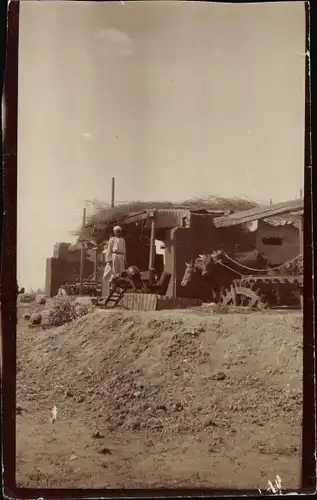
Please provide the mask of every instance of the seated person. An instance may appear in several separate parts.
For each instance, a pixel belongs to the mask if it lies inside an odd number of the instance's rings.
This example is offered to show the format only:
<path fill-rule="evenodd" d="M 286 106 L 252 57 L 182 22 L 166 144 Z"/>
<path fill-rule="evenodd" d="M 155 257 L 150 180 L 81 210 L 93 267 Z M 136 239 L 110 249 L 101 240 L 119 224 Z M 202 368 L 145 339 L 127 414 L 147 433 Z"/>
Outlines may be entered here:
<path fill-rule="evenodd" d="M 111 278 L 110 281 L 110 290 L 112 291 L 116 289 L 118 287 L 123 288 L 127 288 L 132 285 L 129 278 L 127 278 L 127 274 L 126 271 L 121 272 L 123 273 L 118 273 Z"/>
<path fill-rule="evenodd" d="M 111 291 L 117 287 L 126 289 L 130 288 L 134 291 L 140 289 L 144 290 L 144 287 L 141 279 L 139 270 L 135 266 L 131 266 L 131 267 L 124 271 L 112 277 L 110 284 Z"/>

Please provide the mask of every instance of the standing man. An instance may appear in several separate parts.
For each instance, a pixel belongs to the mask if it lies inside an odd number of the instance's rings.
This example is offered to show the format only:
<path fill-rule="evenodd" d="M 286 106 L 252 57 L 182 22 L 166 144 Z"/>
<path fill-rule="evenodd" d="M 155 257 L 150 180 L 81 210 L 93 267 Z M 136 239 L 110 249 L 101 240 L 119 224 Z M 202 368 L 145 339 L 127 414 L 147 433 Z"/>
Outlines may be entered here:
<path fill-rule="evenodd" d="M 122 231 L 120 226 L 115 226 L 113 230 L 114 236 L 110 238 L 107 247 L 103 252 L 106 257 L 106 264 L 103 276 L 104 284 L 104 291 L 103 295 L 108 295 L 109 291 L 109 285 L 111 281 L 114 276 L 120 274 L 125 270 L 126 264 L 126 244 L 124 239 L 122 236 Z"/>

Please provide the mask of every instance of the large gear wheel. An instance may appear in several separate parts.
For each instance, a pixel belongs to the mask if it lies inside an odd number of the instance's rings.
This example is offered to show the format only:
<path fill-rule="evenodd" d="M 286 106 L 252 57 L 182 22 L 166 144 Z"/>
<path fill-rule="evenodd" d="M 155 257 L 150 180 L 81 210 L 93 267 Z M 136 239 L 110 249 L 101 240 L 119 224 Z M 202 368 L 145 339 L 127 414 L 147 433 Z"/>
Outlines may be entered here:
<path fill-rule="evenodd" d="M 259 292 L 259 290 L 255 289 L 253 284 L 247 285 L 247 287 L 245 282 L 242 287 L 239 279 L 231 285 L 230 289 L 225 291 L 224 295 L 222 297 L 222 304 L 227 306 L 229 305 L 245 307 L 249 309 L 255 309 L 262 310 L 266 308 L 267 304 L 263 300 Z"/>

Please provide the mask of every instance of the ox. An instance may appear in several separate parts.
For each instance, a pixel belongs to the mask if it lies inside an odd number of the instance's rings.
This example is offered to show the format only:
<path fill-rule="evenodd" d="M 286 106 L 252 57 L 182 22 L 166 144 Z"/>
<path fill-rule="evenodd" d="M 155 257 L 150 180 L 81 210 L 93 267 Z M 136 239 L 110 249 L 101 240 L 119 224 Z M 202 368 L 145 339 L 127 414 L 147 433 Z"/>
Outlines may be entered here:
<path fill-rule="evenodd" d="M 215 301 L 216 298 L 214 290 L 212 289 L 209 276 L 201 275 L 204 268 L 204 260 L 201 258 L 197 258 L 194 262 L 186 263 L 185 272 L 181 282 L 182 287 L 186 288 L 186 293 L 188 297 L 191 296 L 198 298 L 205 301 Z"/>
<path fill-rule="evenodd" d="M 255 249 L 247 252 L 237 252 L 227 253 L 222 250 L 218 250 L 208 255 L 200 255 L 199 258 L 201 262 L 202 275 L 205 276 L 209 275 L 215 271 L 215 265 L 223 264 L 226 266 L 231 268 L 233 273 L 236 275 L 256 274 L 262 273 L 268 270 L 268 265 L 269 259 L 262 253 Z"/>
<path fill-rule="evenodd" d="M 218 303 L 225 289 L 230 287 L 234 279 L 239 279 L 242 275 L 263 273 L 263 270 L 268 269 L 268 259 L 262 254 L 256 250 L 247 252 L 226 254 L 223 250 L 216 251 L 209 255 L 200 255 L 194 262 L 186 263 L 186 269 L 181 284 L 182 287 L 188 287 L 190 284 L 198 290 L 205 286 L 206 281 L 208 282 L 210 298 Z"/>

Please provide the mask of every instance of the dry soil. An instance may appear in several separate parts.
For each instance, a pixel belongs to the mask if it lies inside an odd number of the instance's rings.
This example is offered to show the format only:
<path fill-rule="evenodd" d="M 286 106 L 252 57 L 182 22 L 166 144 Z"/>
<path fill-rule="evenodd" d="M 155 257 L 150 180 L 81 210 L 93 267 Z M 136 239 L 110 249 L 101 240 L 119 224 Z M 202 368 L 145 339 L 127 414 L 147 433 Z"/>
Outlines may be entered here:
<path fill-rule="evenodd" d="M 22 316 L 34 306 L 22 303 L 19 308 L 18 334 L 17 411 L 17 481 L 20 486 L 33 487 L 120 488 L 167 487 L 197 487 L 266 488 L 269 480 L 274 481 L 277 474 L 281 477 L 283 488 L 300 488 L 302 395 L 302 316 L 300 312 L 231 313 L 221 314 L 202 310 L 170 311 L 145 313 L 98 310 L 63 327 L 47 330 L 38 327 L 30 328 Z M 58 419 L 52 424 L 51 411 L 56 406 Z"/>

